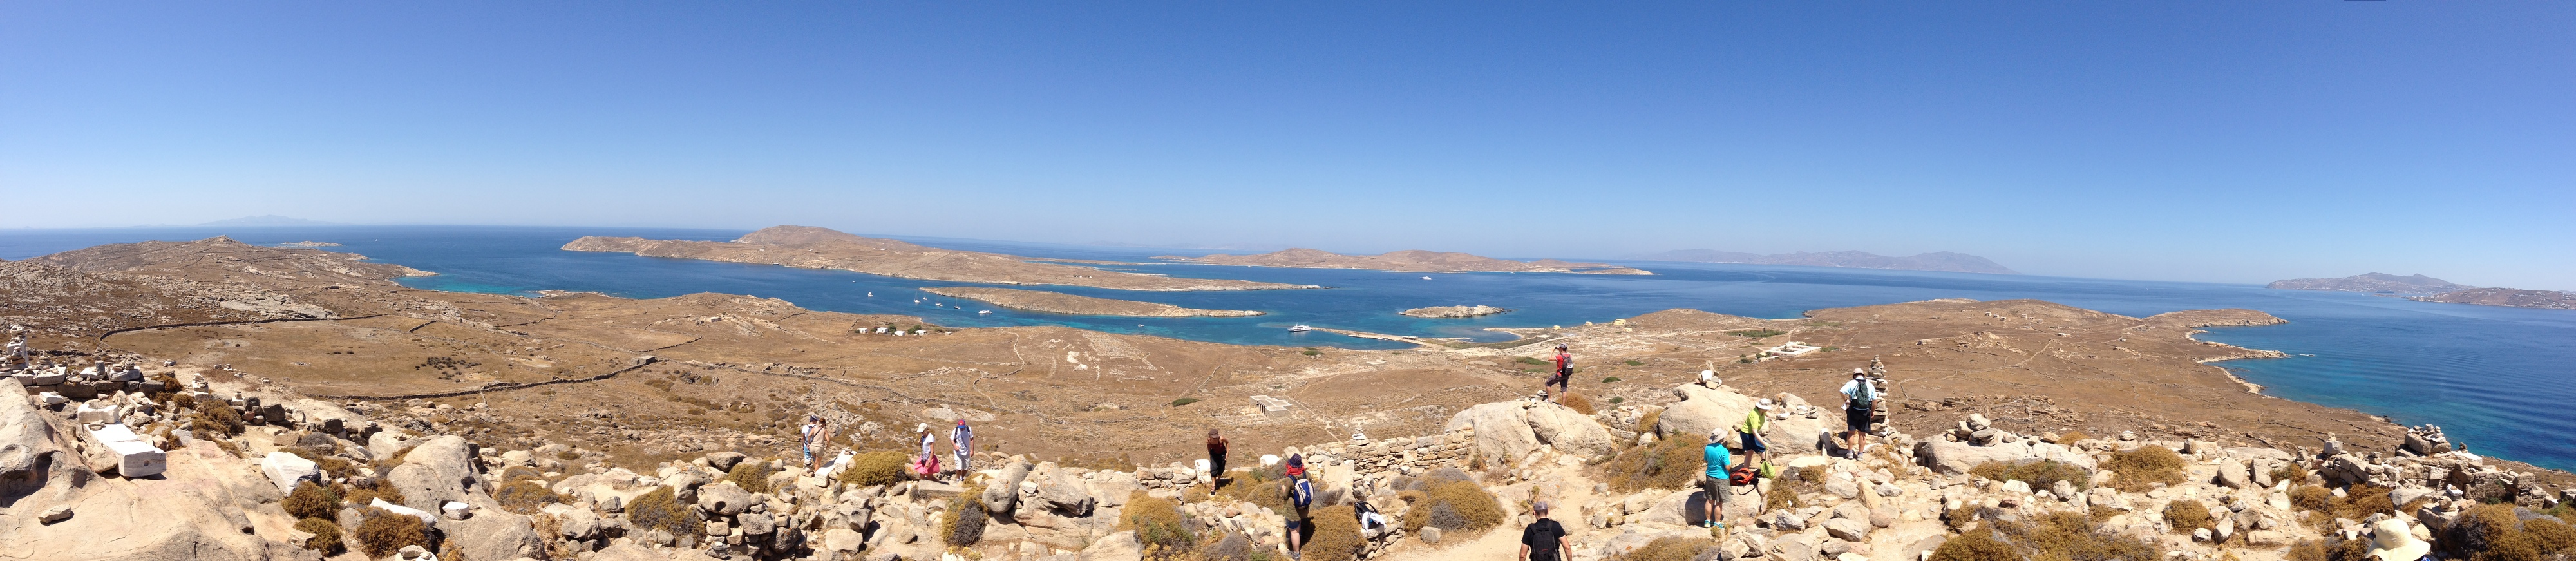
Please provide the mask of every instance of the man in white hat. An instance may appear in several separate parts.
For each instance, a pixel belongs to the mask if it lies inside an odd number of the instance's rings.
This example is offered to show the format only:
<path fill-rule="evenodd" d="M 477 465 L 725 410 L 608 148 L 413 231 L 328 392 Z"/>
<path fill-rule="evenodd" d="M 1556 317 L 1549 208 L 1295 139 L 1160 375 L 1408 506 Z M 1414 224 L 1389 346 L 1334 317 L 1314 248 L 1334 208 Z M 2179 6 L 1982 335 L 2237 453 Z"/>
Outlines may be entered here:
<path fill-rule="evenodd" d="M 1848 458 L 1857 459 L 1862 451 L 1864 439 L 1870 428 L 1874 405 L 1879 397 L 1877 388 L 1871 383 L 1865 370 L 1855 368 L 1851 379 L 1839 391 L 1846 399 L 1846 414 L 1845 453 Z"/>
<path fill-rule="evenodd" d="M 2418 561 L 2426 558 L 2432 547 L 2430 543 L 2415 538 L 2405 520 L 2398 518 L 2389 518 L 2373 525 L 2371 543 L 2367 554 L 2379 561 Z"/>
<path fill-rule="evenodd" d="M 1746 461 L 1744 465 L 1758 467 L 1762 465 L 1762 454 L 1767 452 L 1766 438 L 1769 414 L 1776 408 L 1775 403 L 1766 397 L 1757 401 L 1742 423 L 1735 429 L 1739 436 L 1740 444 L 1746 455 Z"/>

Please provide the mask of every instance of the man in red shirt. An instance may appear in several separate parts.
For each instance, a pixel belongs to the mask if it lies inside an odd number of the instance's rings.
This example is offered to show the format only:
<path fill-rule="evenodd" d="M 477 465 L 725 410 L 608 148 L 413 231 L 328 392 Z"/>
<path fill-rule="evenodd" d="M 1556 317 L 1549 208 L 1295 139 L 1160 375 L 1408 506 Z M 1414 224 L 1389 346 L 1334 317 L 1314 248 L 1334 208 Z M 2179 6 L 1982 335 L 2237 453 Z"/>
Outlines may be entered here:
<path fill-rule="evenodd" d="M 1556 397 L 1570 391 L 1569 384 L 1573 369 L 1571 365 L 1571 356 L 1564 344 L 1556 345 L 1557 353 L 1553 359 L 1555 370 L 1554 374 L 1543 383 L 1542 390 L 1543 396 L 1550 401 L 1555 401 Z M 1548 394 L 1547 386 L 1553 386 L 1557 388 L 1556 393 L 1552 396 Z"/>

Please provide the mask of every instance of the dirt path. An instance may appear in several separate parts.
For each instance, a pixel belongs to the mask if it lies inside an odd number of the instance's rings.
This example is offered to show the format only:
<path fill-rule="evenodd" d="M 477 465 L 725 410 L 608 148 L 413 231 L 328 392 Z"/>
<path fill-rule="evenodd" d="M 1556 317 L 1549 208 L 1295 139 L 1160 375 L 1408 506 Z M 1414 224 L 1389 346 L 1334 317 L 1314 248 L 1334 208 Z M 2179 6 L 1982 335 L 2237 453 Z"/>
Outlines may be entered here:
<path fill-rule="evenodd" d="M 1505 497 L 1507 516 L 1505 523 L 1470 541 L 1459 542 L 1456 536 L 1445 536 L 1444 546 L 1428 546 L 1415 539 L 1408 539 L 1380 559 L 1384 561 L 1444 561 L 1456 559 L 1510 560 L 1518 558 L 1522 524 L 1519 520 L 1526 504 L 1513 504 L 1513 498 Z M 1595 500 L 1594 482 L 1584 477 L 1579 464 L 1574 466 L 1559 465 L 1549 469 L 1536 479 L 1540 484 L 1531 485 L 1533 498 L 1547 501 L 1552 509 L 1551 516 L 1568 530 L 1577 549 L 1596 545 L 1617 532 L 1591 528 L 1583 519 L 1582 506 Z"/>

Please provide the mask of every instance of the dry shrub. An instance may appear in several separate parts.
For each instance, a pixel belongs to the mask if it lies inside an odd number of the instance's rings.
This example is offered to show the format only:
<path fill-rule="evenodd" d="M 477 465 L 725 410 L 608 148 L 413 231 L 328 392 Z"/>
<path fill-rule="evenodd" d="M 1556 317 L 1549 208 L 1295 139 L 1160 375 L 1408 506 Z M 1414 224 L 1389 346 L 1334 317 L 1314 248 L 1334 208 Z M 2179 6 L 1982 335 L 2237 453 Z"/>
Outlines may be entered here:
<path fill-rule="evenodd" d="M 1238 480 L 1216 491 L 1211 496 L 1246 502 L 1284 514 L 1288 514 L 1292 507 L 1286 496 L 1288 487 L 1294 481 L 1282 475 L 1276 478 L 1265 479 L 1252 481 Z"/>
<path fill-rule="evenodd" d="M 209 399 L 178 404 L 184 407 L 194 407 L 193 411 L 188 417 L 199 431 L 214 431 L 224 435 L 233 436 L 241 435 L 244 428 L 244 421 L 239 412 L 235 411 L 223 400 L 209 398 Z"/>
<path fill-rule="evenodd" d="M 2285 561 L 2378 561 L 2368 555 L 2368 539 L 2342 540 L 2332 546 L 2314 538 L 2295 543 L 2284 557 Z"/>
<path fill-rule="evenodd" d="M 1764 511 L 1800 508 L 1805 506 L 1799 498 L 1799 494 L 1784 481 L 1776 481 L 1764 495 Z M 1974 509 L 1964 509 L 1972 512 Z"/>
<path fill-rule="evenodd" d="M 1641 416 L 1636 426 L 1638 432 L 1654 432 L 1658 430 L 1658 426 L 1662 409 L 1655 409 L 1655 410 L 1647 412 Z"/>
<path fill-rule="evenodd" d="M 1608 483 L 1614 491 L 1625 493 L 1648 489 L 1689 489 L 1705 469 L 1701 443 L 1685 438 L 1656 439 L 1652 444 L 1623 450 L 1609 460 L 1593 466 L 1594 480 Z"/>
<path fill-rule="evenodd" d="M 361 507 L 371 504 L 373 500 L 380 499 L 393 504 L 402 504 L 406 498 L 395 485 L 386 479 L 379 476 L 370 487 L 352 487 L 343 494 L 344 502 L 349 505 Z"/>
<path fill-rule="evenodd" d="M 533 480 L 544 480 L 543 472 L 531 467 L 523 466 L 512 466 L 503 470 L 500 479 L 504 481 Z"/>
<path fill-rule="evenodd" d="M 343 498 L 330 487 L 308 481 L 300 483 L 279 505 L 291 516 L 300 519 L 317 519 L 336 520 Z"/>
<path fill-rule="evenodd" d="M 2067 445 L 2084 440 L 2092 439 L 2090 435 L 2079 430 L 2070 430 L 2059 434 L 2058 438 L 2051 443 Z"/>
<path fill-rule="evenodd" d="M 2326 547 L 2318 540 L 2311 539 L 2301 541 L 2293 545 L 2285 555 L 2284 560 L 2289 561 L 2329 561 Z"/>
<path fill-rule="evenodd" d="M 408 454 L 416 448 L 417 444 L 401 448 L 384 460 L 373 463 L 372 468 L 380 475 L 390 474 L 392 470 L 405 462 Z"/>
<path fill-rule="evenodd" d="M 1694 561 L 1707 552 L 1716 548 L 1715 544 L 1702 540 L 1677 537 L 1662 537 L 1649 542 L 1645 545 L 1629 552 L 1612 558 L 1612 561 Z"/>
<path fill-rule="evenodd" d="M 970 498 L 981 495 L 979 491 L 963 494 L 952 500 L 947 513 L 943 518 L 940 535 L 944 544 L 957 547 L 972 546 L 981 540 L 989 517 L 979 502 Z"/>
<path fill-rule="evenodd" d="M 2332 513 L 2334 498 L 2331 491 L 2321 486 L 2311 485 L 2302 485 L 2291 490 L 2289 494 L 2293 505 L 2300 510 L 2327 513 Z"/>
<path fill-rule="evenodd" d="M 2304 485 L 2309 479 L 2312 474 L 2302 465 L 2295 462 L 2284 462 L 2273 469 L 2269 475 L 2276 482 L 2287 481 L 2294 485 Z"/>
<path fill-rule="evenodd" d="M 2102 463 L 2100 467 L 2116 472 L 2109 485 L 2124 492 L 2143 492 L 2153 489 L 2156 484 L 2173 485 L 2183 483 L 2187 478 L 2184 473 L 2185 462 L 2175 451 L 2158 446 L 2149 445 L 2126 451 L 2114 453 L 2110 459 Z"/>
<path fill-rule="evenodd" d="M 425 522 L 412 516 L 396 514 L 378 508 L 367 508 L 362 515 L 361 521 L 354 533 L 362 551 L 372 558 L 381 558 L 391 555 L 407 545 L 429 546 L 428 527 Z"/>
<path fill-rule="evenodd" d="M 1955 509 L 1947 510 L 1940 515 L 1941 519 L 1953 532 L 1964 532 L 1968 524 L 1977 520 L 1979 506 L 1970 505 Z"/>
<path fill-rule="evenodd" d="M 345 549 L 341 527 L 334 521 L 322 518 L 307 518 L 299 519 L 294 528 L 315 535 L 300 545 L 306 549 L 318 552 L 325 556 L 337 555 Z"/>
<path fill-rule="evenodd" d="M 1208 561 L 1254 561 L 1256 552 L 1252 541 L 1240 533 L 1226 532 L 1222 536 L 1196 552 L 1196 559 Z M 1260 551 L 1261 558 L 1266 561 L 1268 556 L 1267 551 Z"/>
<path fill-rule="evenodd" d="M 2362 520 L 2376 513 L 2396 514 L 2398 512 L 2391 498 L 2392 489 L 2368 484 L 2359 484 L 2347 488 L 2346 496 L 2335 501 L 2334 517 Z"/>
<path fill-rule="evenodd" d="M 1398 495 L 1414 503 L 1402 522 L 1408 533 L 1417 532 L 1426 525 L 1440 528 L 1448 532 L 1470 532 L 1486 530 L 1503 523 L 1503 512 L 1497 498 L 1477 484 L 1467 481 L 1446 481 L 1426 485 L 1420 490 Z"/>
<path fill-rule="evenodd" d="M 1158 498 L 1141 491 L 1133 491 L 1121 513 L 1121 529 L 1134 530 L 1147 558 L 1170 559 L 1186 556 L 1197 541 L 1192 525 L 1179 510 L 1179 503 L 1169 499 Z"/>
<path fill-rule="evenodd" d="M 1358 527 L 1354 508 L 1347 505 L 1314 508 L 1309 522 L 1313 527 L 1313 532 L 1302 545 L 1300 552 L 1302 560 L 1323 561 L 1353 561 L 1366 545 Z"/>
<path fill-rule="evenodd" d="M 2057 481 L 2067 481 L 2079 491 L 2089 489 L 2092 472 L 2076 466 L 2051 460 L 2013 464 L 1990 462 L 1980 464 L 1971 469 L 1971 474 L 1993 480 L 2018 480 L 2027 483 L 2035 490 L 2050 490 Z"/>
<path fill-rule="evenodd" d="M 1998 528 L 2011 542 L 2032 553 L 2031 559 L 2084 561 L 2133 560 L 2163 559 L 2162 552 L 2150 541 L 2132 538 L 2100 529 L 2086 514 L 2069 511 L 2056 511 L 2034 517 L 2024 522 L 1999 523 Z"/>
<path fill-rule="evenodd" d="M 693 504 L 683 504 L 677 501 L 675 492 L 672 488 L 665 486 L 656 488 L 627 502 L 624 507 L 629 521 L 640 529 L 659 529 L 675 536 L 686 536 L 703 532 L 703 518 Z"/>
<path fill-rule="evenodd" d="M 1587 416 L 1595 413 L 1595 408 L 1588 398 L 1570 391 L 1559 396 L 1558 400 L 1559 404 L 1563 405 L 1576 412 Z"/>
<path fill-rule="evenodd" d="M 520 514 L 534 514 L 540 512 L 545 505 L 564 502 L 563 497 L 550 489 L 539 480 L 526 480 L 522 479 L 504 484 L 492 493 L 493 499 L 506 510 Z"/>
<path fill-rule="evenodd" d="M 765 461 L 744 460 L 729 470 L 723 480 L 733 482 L 749 493 L 761 494 L 770 492 L 771 488 L 768 482 L 768 477 L 777 472 Z"/>
<path fill-rule="evenodd" d="M 2455 558 L 2464 558 L 2470 561 L 2542 561 L 2576 544 L 2576 531 L 2547 518 L 2538 518 L 2528 521 L 2519 520 L 2512 504 L 2498 504 L 2475 507 L 2463 513 L 2436 543 Z"/>
<path fill-rule="evenodd" d="M 905 465 L 909 459 L 904 453 L 880 450 L 858 454 L 853 457 L 852 462 L 839 476 L 842 481 L 862 486 L 890 485 L 904 480 L 906 476 Z"/>
<path fill-rule="evenodd" d="M 2194 499 L 2178 499 L 2167 504 L 2162 511 L 2163 518 L 2175 533 L 2188 533 L 2192 530 L 2212 527 L 2214 523 L 2206 505 Z"/>
<path fill-rule="evenodd" d="M 2025 561 L 2019 551 L 2011 545 L 1995 539 L 1992 529 L 1966 533 L 1950 538 L 1932 552 L 1928 561 Z"/>

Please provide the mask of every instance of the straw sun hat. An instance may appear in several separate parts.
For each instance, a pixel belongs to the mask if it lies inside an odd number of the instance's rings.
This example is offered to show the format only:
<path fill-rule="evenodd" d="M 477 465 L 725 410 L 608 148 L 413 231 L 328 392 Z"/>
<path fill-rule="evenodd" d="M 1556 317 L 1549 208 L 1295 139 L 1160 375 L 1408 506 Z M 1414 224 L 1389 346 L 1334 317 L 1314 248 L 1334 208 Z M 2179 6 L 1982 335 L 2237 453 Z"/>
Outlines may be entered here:
<path fill-rule="evenodd" d="M 2431 549 L 2431 544 L 2415 538 L 2406 524 L 2402 519 L 2392 518 L 2374 524 L 2368 555 L 2380 561 L 2416 561 L 2424 557 Z"/>

